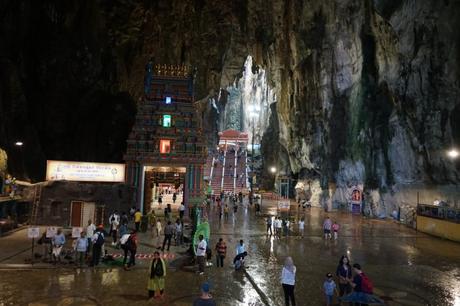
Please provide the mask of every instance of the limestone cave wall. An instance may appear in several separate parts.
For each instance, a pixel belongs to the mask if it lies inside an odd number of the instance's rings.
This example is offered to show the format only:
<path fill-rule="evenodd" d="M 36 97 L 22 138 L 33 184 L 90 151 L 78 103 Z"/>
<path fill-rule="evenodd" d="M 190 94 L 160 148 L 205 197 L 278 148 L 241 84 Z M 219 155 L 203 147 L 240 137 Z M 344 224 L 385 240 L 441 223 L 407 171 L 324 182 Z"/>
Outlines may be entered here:
<path fill-rule="evenodd" d="M 456 186 L 460 180 L 460 164 L 447 158 L 444 151 L 460 142 L 459 62 L 460 24 L 460 2 L 449 0 L 354 0 L 332 1 L 282 0 L 166 0 L 138 1 L 118 0 L 20 1 L 6 0 L 0 4 L 1 23 L 0 38 L 0 146 L 8 152 L 10 168 L 37 180 L 43 177 L 43 162 L 47 159 L 79 159 L 101 161 L 121 161 L 125 138 L 131 127 L 137 102 L 141 98 L 145 63 L 152 57 L 159 63 L 184 63 L 197 67 L 196 92 L 205 129 L 212 144 L 230 95 L 227 89 L 242 78 L 245 60 L 251 55 L 255 67 L 262 67 L 275 98 L 265 111 L 275 118 L 264 118 L 264 158 L 270 162 L 280 160 L 295 179 L 311 181 L 315 203 L 336 207 L 346 202 L 347 188 L 359 184 L 373 194 L 368 199 L 387 212 L 403 200 L 394 198 L 406 187 L 436 185 Z M 19 151 L 11 143 L 21 137 L 26 145 Z"/>

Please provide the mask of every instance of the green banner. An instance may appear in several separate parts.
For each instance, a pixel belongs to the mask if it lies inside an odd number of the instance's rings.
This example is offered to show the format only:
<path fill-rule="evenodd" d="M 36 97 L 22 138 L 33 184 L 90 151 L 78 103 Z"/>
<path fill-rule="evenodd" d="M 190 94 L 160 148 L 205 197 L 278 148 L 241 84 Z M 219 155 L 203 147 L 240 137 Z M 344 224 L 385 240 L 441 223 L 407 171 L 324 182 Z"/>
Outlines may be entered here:
<path fill-rule="evenodd" d="M 197 228 L 194 235 L 193 240 L 193 247 L 195 254 L 197 245 L 199 242 L 199 236 L 202 235 L 208 244 L 208 248 L 209 247 L 210 229 L 209 223 L 206 221 L 205 222 L 199 223 L 198 222 Z"/>

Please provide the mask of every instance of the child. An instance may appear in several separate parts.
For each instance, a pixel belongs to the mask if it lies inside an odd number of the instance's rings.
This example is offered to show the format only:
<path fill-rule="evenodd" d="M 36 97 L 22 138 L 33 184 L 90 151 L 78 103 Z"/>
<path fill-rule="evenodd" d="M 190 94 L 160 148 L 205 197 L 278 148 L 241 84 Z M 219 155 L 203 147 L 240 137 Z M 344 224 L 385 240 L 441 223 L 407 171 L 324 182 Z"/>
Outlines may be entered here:
<path fill-rule="evenodd" d="M 331 231 L 332 223 L 332 222 L 329 217 L 326 217 L 326 218 L 323 224 L 324 235 L 325 239 L 332 239 Z"/>
<path fill-rule="evenodd" d="M 331 273 L 327 273 L 326 275 L 326 279 L 323 285 L 323 289 L 326 299 L 326 306 L 328 306 L 332 305 L 334 293 L 335 292 L 337 293 L 336 285 L 332 278 L 332 274 Z"/>
<path fill-rule="evenodd" d="M 335 241 L 338 237 L 338 231 L 340 226 L 336 223 L 336 222 L 335 220 L 332 226 L 332 228 L 334 235 L 334 236 Z"/>

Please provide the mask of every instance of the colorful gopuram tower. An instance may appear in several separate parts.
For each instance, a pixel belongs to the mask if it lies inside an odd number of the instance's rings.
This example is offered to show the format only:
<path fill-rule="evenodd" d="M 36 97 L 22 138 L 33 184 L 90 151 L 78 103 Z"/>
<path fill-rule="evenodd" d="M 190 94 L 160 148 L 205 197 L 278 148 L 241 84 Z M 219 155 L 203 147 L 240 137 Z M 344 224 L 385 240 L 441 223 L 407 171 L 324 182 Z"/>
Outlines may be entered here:
<path fill-rule="evenodd" d="M 205 196 L 205 188 L 203 178 L 203 173 L 207 155 L 206 145 L 203 138 L 201 124 L 194 105 L 193 76 L 187 66 L 177 65 L 154 65 L 152 61 L 146 65 L 144 93 L 144 99 L 139 103 L 134 125 L 127 141 L 127 151 L 123 158 L 127 164 L 127 181 L 135 190 L 134 204 L 144 213 L 149 212 L 153 201 L 152 193 L 157 185 L 163 181 L 173 180 L 177 184 L 183 186 L 183 200 L 187 210 L 203 201 Z"/>

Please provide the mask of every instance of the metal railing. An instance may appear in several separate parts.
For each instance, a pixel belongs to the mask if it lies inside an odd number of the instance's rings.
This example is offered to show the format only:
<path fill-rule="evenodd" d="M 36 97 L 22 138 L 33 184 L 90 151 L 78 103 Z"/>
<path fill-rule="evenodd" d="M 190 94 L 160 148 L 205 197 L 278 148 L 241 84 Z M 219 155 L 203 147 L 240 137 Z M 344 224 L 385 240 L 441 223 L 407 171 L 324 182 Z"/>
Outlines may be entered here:
<path fill-rule="evenodd" d="M 427 217 L 444 220 L 450 222 L 456 223 L 460 223 L 460 208 L 456 208 L 444 206 L 439 206 L 423 204 L 417 204 L 417 215 Z"/>

